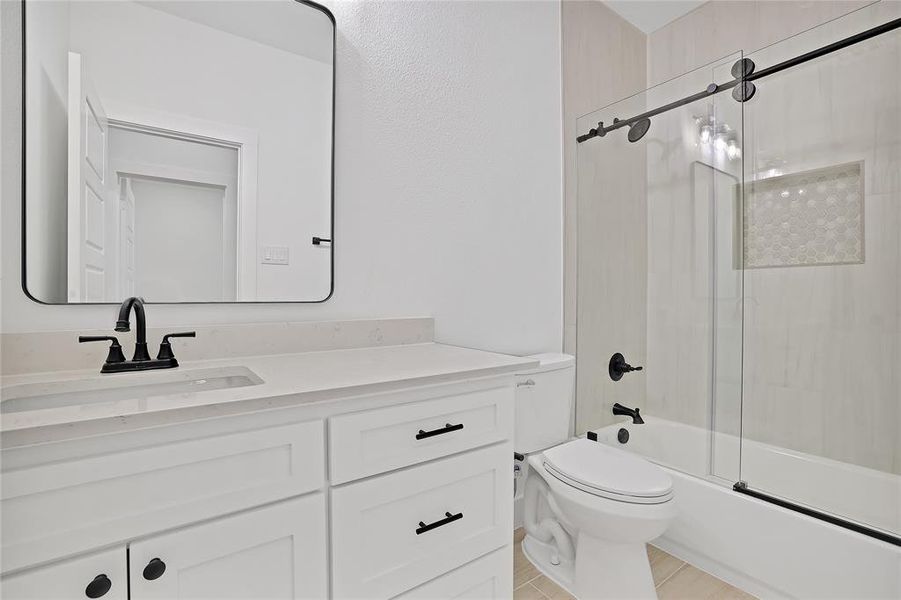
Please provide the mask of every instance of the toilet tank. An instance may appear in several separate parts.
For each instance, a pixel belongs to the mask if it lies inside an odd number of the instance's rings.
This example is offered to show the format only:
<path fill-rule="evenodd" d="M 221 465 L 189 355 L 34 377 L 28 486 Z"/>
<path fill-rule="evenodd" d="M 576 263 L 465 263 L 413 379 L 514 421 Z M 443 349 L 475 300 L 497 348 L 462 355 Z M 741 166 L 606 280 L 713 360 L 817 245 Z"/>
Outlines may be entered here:
<path fill-rule="evenodd" d="M 515 417 L 514 450 L 521 453 L 535 452 L 566 441 L 570 437 L 573 417 L 574 375 L 575 368 L 573 356 L 562 354 L 540 354 L 528 357 L 540 361 L 539 366 L 516 374 L 516 381 L 514 411 Z"/>

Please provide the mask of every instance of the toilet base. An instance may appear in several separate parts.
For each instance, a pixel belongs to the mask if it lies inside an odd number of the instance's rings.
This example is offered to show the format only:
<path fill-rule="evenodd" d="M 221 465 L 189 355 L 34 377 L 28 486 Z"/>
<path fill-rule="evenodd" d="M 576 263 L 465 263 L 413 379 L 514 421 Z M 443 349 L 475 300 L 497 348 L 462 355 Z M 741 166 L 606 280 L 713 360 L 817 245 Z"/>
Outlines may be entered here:
<path fill-rule="evenodd" d="M 541 573 L 571 594 L 575 595 L 573 591 L 573 583 L 574 565 L 573 561 L 566 560 L 561 558 L 558 565 L 552 564 L 551 559 L 559 555 L 555 544 L 542 542 L 530 536 L 526 535 L 523 540 L 521 546 L 524 555 Z"/>
<path fill-rule="evenodd" d="M 645 544 L 621 544 L 608 542 L 580 534 L 578 539 L 575 562 L 562 560 L 558 566 L 550 561 L 558 554 L 554 543 L 544 543 L 527 535 L 523 540 L 521 547 L 524 555 L 540 572 L 579 600 L 656 600 L 657 597 Z"/>
<path fill-rule="evenodd" d="M 657 597 L 645 543 L 616 543 L 598 539 L 580 532 L 578 537 L 574 573 L 574 579 L 571 593 L 581 600 L 597 599 L 602 600 L 656 600 Z"/>

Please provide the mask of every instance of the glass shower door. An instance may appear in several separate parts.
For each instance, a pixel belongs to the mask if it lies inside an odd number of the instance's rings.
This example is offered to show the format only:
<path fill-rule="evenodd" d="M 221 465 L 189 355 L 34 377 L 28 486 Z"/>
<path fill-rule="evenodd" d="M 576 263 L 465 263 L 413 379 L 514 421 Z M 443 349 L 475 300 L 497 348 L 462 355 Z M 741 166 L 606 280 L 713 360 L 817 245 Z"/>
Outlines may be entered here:
<path fill-rule="evenodd" d="M 754 97 L 744 104 L 745 187 L 742 208 L 741 254 L 744 265 L 744 313 L 741 477 L 749 489 L 893 534 L 901 533 L 901 130 L 901 30 L 896 30 L 758 80 Z M 899 17 L 901 4 L 892 2 L 874 5 L 750 55 L 758 70 Z"/>
<path fill-rule="evenodd" d="M 600 431 L 600 439 L 678 470 L 731 485 L 738 479 L 741 387 L 741 265 L 734 252 L 741 183 L 741 106 L 726 92 L 708 96 L 656 115 L 643 124 L 627 125 L 578 144 L 578 242 L 577 432 Z M 731 68 L 742 56 L 737 53 L 583 117 L 577 122 L 580 133 L 635 116 L 732 79 Z M 612 354 L 621 352 L 628 362 L 645 367 L 614 382 L 607 372 Z M 611 414 L 614 403 L 641 408 L 646 424 L 634 426 Z M 629 442 L 621 442 L 619 428 L 628 428 Z"/>

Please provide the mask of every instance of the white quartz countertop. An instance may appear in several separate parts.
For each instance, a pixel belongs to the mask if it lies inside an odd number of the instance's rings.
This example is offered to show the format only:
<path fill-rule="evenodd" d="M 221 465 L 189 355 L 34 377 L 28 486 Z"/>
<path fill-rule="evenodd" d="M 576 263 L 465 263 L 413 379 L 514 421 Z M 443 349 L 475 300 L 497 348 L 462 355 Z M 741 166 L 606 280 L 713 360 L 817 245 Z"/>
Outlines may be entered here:
<path fill-rule="evenodd" d="M 96 370 L 64 371 L 0 377 L 3 401 L 20 395 L 21 385 L 30 384 L 32 394 L 45 383 L 48 390 L 81 390 L 127 383 L 154 383 L 166 374 L 208 369 L 246 368 L 261 379 L 263 383 L 241 387 L 135 398 L 0 413 L 0 431 L 3 435 L 3 448 L 103 433 L 276 408 L 339 402 L 345 398 L 417 386 L 452 382 L 519 372 L 537 365 L 536 360 L 435 343 L 415 344 L 183 362 L 178 369 L 102 375 Z"/>

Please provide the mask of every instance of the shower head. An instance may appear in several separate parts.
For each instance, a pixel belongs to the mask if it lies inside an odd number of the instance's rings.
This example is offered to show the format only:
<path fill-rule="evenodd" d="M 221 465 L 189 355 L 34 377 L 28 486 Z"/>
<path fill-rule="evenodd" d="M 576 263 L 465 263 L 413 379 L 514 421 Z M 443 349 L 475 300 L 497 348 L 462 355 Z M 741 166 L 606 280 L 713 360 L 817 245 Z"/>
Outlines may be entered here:
<path fill-rule="evenodd" d="M 633 123 L 629 126 L 628 139 L 631 142 L 636 142 L 642 138 L 646 134 L 650 127 L 651 123 L 649 118 L 643 118 Z"/>

